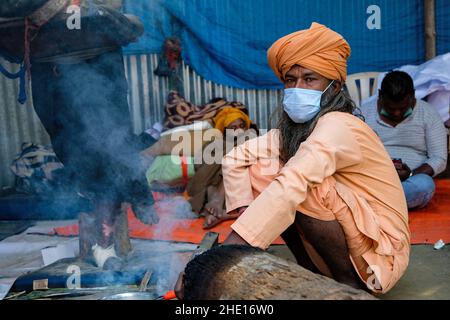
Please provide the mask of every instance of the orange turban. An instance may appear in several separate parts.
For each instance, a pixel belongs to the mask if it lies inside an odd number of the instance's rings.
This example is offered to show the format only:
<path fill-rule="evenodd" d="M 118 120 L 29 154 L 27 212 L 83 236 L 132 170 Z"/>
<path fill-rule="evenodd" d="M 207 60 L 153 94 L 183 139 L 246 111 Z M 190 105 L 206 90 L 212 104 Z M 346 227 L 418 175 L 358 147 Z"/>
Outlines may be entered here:
<path fill-rule="evenodd" d="M 331 80 L 338 80 L 345 83 L 347 72 L 347 60 L 350 55 L 351 49 L 345 39 L 339 34 L 323 25 L 313 22 L 309 29 L 298 31 L 285 36 L 277 40 L 268 50 L 268 61 L 270 66 L 279 79 L 283 81 L 285 75 L 295 64 L 310 69 Z"/>
<path fill-rule="evenodd" d="M 222 132 L 224 132 L 226 127 L 236 120 L 241 119 L 245 122 L 247 128 L 249 128 L 251 124 L 250 118 L 244 112 L 237 108 L 230 107 L 226 107 L 222 109 L 221 109 L 214 118 L 215 128 L 221 131 Z"/>

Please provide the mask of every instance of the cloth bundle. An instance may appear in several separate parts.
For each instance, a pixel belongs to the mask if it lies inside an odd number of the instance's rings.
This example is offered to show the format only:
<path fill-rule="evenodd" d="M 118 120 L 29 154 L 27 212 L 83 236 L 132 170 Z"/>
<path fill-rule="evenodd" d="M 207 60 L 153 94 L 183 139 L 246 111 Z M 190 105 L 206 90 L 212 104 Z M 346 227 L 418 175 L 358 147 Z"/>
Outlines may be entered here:
<path fill-rule="evenodd" d="M 29 143 L 24 143 L 22 146 L 22 150 L 13 161 L 11 167 L 10 167 L 16 177 L 16 191 L 23 192 L 29 194 L 41 194 L 51 192 L 54 186 L 50 181 L 54 179 L 52 173 L 64 167 L 56 156 L 51 146 L 45 146 Z"/>

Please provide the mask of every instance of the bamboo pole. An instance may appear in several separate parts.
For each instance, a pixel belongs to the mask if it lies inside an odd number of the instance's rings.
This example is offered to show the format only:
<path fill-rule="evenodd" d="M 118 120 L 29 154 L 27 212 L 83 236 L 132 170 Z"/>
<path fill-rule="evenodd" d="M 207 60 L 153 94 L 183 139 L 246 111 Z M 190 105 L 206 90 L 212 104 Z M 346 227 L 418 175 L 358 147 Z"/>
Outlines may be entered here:
<path fill-rule="evenodd" d="M 425 55 L 426 60 L 430 60 L 436 56 L 436 39 L 435 16 L 435 0 L 424 0 L 424 12 L 425 34 L 425 39 L 426 57 Z"/>

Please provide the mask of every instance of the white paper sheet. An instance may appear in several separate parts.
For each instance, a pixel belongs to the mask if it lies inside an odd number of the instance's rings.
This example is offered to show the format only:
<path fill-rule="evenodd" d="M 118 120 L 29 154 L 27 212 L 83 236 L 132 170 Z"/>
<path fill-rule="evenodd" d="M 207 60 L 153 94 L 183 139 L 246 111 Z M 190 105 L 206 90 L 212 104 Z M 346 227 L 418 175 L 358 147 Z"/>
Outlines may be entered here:
<path fill-rule="evenodd" d="M 73 247 L 69 245 L 65 244 L 60 244 L 55 247 L 50 247 L 42 249 L 41 251 L 43 259 L 44 265 L 45 266 L 49 265 L 59 260 L 66 258 L 74 258 L 75 256 L 75 251 Z"/>

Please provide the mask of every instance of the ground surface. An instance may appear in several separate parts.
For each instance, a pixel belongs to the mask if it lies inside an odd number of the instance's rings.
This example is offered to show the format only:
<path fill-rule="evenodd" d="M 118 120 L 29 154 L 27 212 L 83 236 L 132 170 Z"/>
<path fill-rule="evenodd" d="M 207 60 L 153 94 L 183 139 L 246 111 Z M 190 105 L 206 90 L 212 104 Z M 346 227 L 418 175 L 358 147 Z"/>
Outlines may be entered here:
<path fill-rule="evenodd" d="M 406 273 L 392 290 L 382 297 L 382 299 L 393 300 L 428 299 L 450 300 L 450 245 L 445 246 L 442 250 L 434 250 L 432 245 L 413 245 L 411 253 L 410 262 Z M 286 246 L 271 246 L 270 251 L 275 255 L 294 261 L 296 261 Z"/>
<path fill-rule="evenodd" d="M 450 300 L 450 244 L 439 250 L 435 250 L 429 245 L 414 245 L 412 247 L 410 263 L 406 273 L 396 286 L 381 299 L 397 300 L 410 299 L 441 299 Z M 13 279 L 24 273 L 34 271 L 43 267 L 41 249 L 58 244 L 65 244 L 78 248 L 78 238 L 66 238 L 33 234 L 23 233 L 10 237 L 0 242 L 0 290 L 9 279 Z M 134 251 L 130 264 L 136 267 L 140 266 L 144 269 L 153 269 L 159 276 L 157 282 L 152 281 L 154 286 L 158 287 L 158 293 L 164 292 L 171 289 L 179 273 L 183 268 L 196 246 L 191 244 L 174 243 L 161 241 L 133 240 Z M 287 247 L 283 246 L 273 246 L 268 249 L 271 253 L 286 259 L 295 260 Z M 56 222 L 39 222 L 33 231 L 44 231 Z M 67 222 L 60 222 L 57 224 L 67 224 Z"/>

